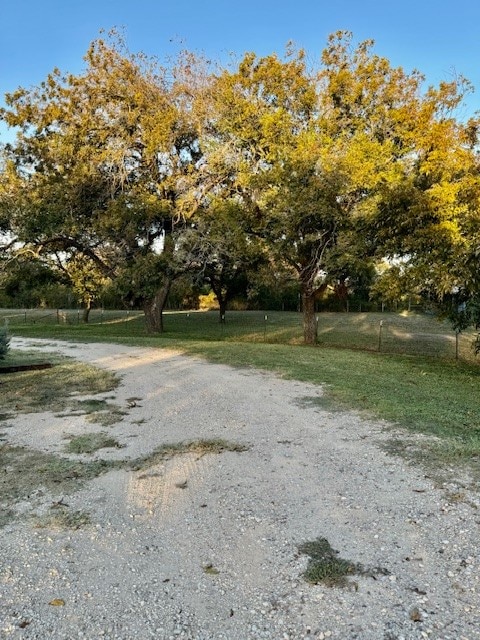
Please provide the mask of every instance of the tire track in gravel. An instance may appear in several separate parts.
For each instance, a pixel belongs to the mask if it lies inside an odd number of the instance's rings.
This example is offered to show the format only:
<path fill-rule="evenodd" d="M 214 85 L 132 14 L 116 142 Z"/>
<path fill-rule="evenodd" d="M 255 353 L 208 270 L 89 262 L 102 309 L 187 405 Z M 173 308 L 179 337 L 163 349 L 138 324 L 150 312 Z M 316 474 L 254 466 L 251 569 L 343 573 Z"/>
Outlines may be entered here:
<path fill-rule="evenodd" d="M 213 469 L 215 454 L 201 455 L 193 452 L 176 455 L 144 471 L 139 471 L 131 474 L 128 482 L 126 500 L 134 508 L 143 510 L 146 515 L 155 516 L 164 519 L 173 516 L 177 517 L 192 505 L 198 503 L 199 488 L 208 483 L 208 477 Z"/>

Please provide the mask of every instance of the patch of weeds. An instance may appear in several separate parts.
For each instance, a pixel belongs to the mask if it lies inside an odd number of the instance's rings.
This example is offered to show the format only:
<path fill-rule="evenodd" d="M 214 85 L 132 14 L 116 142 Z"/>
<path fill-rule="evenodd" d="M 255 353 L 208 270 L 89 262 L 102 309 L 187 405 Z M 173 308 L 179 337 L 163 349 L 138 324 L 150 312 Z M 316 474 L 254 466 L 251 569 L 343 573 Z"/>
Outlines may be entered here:
<path fill-rule="evenodd" d="M 402 457 L 409 465 L 417 467 L 422 466 L 428 473 L 429 477 L 433 479 L 439 486 L 455 478 L 463 471 L 469 474 L 474 482 L 478 482 L 480 478 L 480 467 L 477 463 L 480 459 L 480 443 L 476 440 L 472 442 L 457 438 L 448 441 L 432 436 L 416 436 L 406 433 L 402 437 L 394 436 L 387 441 L 379 443 L 380 447 L 389 454 Z"/>
<path fill-rule="evenodd" d="M 85 364 L 76 362 L 67 358 L 60 359 L 55 356 L 56 365 L 54 369 L 28 371 L 9 374 L 2 386 L 2 403 L 5 413 L 12 411 L 26 413 L 45 411 L 61 412 L 69 409 L 77 403 L 71 397 L 71 393 L 93 394 L 107 392 L 117 387 L 119 380 L 113 373 Z"/>
<path fill-rule="evenodd" d="M 363 567 L 356 563 L 338 557 L 338 551 L 334 550 L 326 538 L 320 537 L 313 541 L 306 542 L 298 546 L 299 552 L 309 556 L 307 568 L 304 574 L 304 578 L 311 584 L 317 584 L 321 583 L 331 587 L 345 587 L 348 583 L 347 577 L 356 574 L 363 572 Z"/>
<path fill-rule="evenodd" d="M 188 443 L 189 451 L 193 451 L 201 454 L 212 453 L 221 453 L 226 451 L 233 452 L 243 452 L 248 451 L 251 447 L 248 445 L 233 442 L 222 439 L 207 439 L 203 440 L 192 441 Z"/>
<path fill-rule="evenodd" d="M 326 395 L 320 396 L 305 396 L 294 399 L 294 404 L 300 408 L 307 408 L 320 409 L 331 413 L 344 411 L 347 409 Z"/>
<path fill-rule="evenodd" d="M 143 418 L 136 420 L 132 422 L 132 424 L 139 425 L 145 424 L 148 421 L 144 418 Z"/>
<path fill-rule="evenodd" d="M 475 476 L 475 470 L 478 476 L 478 462 L 480 459 L 480 438 L 478 434 L 472 434 L 467 436 L 451 438 L 448 440 L 440 440 L 435 439 L 432 444 L 430 454 L 434 463 L 442 462 L 444 466 L 448 465 L 456 467 L 464 466 L 469 462 L 473 462 L 471 469 Z"/>
<path fill-rule="evenodd" d="M 102 426 L 107 427 L 111 426 L 121 421 L 128 412 L 123 410 L 117 405 L 108 403 L 105 399 L 88 399 L 86 400 L 74 400 L 69 403 L 70 412 L 56 414 L 56 417 L 86 416 L 86 420 L 91 423 L 96 423 Z"/>
<path fill-rule="evenodd" d="M 74 461 L 54 455 L 17 446 L 5 445 L 0 446 L 0 467 L 3 471 L 0 475 L 0 507 L 7 510 L 17 501 L 29 498 L 32 493 L 41 488 L 55 495 L 65 495 L 79 489 L 85 482 L 123 464 L 117 462 L 101 460 L 88 462 Z"/>
<path fill-rule="evenodd" d="M 66 411 L 68 412 L 60 413 L 55 413 L 54 416 L 56 418 L 70 418 L 74 417 L 83 416 L 85 415 L 85 413 L 81 411 Z"/>
<path fill-rule="evenodd" d="M 121 446 L 116 439 L 103 432 L 97 432 L 75 436 L 70 436 L 70 442 L 66 445 L 65 449 L 68 453 L 81 454 L 91 454 L 100 449 L 105 448 L 121 448 Z"/>
<path fill-rule="evenodd" d="M 63 529 L 70 529 L 77 530 L 92 523 L 91 522 L 91 517 L 87 512 L 79 510 L 72 511 L 63 506 L 60 507 L 54 506 L 51 509 L 50 513 L 35 519 L 34 526 L 36 528 Z"/>
<path fill-rule="evenodd" d="M 9 334 L 7 324 L 7 320 L 4 320 L 5 324 L 4 327 L 0 328 L 0 360 L 4 360 L 10 348 L 10 343 L 11 337 Z"/>
<path fill-rule="evenodd" d="M 6 525 L 16 518 L 16 516 L 14 511 L 8 508 L 6 508 L 0 507 L 0 528 L 4 527 Z"/>
<path fill-rule="evenodd" d="M 326 538 L 320 537 L 312 541 L 306 542 L 298 546 L 298 551 L 303 554 L 308 555 L 309 559 L 306 571 L 304 573 L 304 577 L 310 584 L 324 584 L 330 587 L 345 587 L 349 585 L 348 577 L 354 575 L 360 575 L 374 578 L 378 575 L 390 575 L 389 571 L 381 567 L 365 568 L 362 564 L 353 562 L 339 557 L 337 551 L 333 549 Z M 355 582 L 353 586 L 358 587 Z"/>
<path fill-rule="evenodd" d="M 111 405 L 112 409 L 108 411 L 98 411 L 91 413 L 86 416 L 86 420 L 91 423 L 99 424 L 104 427 L 109 427 L 114 425 L 121 421 L 125 415 L 129 413 Z"/>
<path fill-rule="evenodd" d="M 429 448 L 423 448 L 418 442 L 414 442 L 408 434 L 405 434 L 404 437 L 394 436 L 390 438 L 385 442 L 380 442 L 379 445 L 387 454 L 394 456 L 400 456 L 409 463 L 413 465 L 417 465 L 426 462 L 425 457 L 426 454 L 429 450 Z"/>
<path fill-rule="evenodd" d="M 107 409 L 109 405 L 107 401 L 103 399 L 93 399 L 76 400 L 71 404 L 73 411 L 82 411 L 86 413 L 91 413 L 101 411 Z"/>
<path fill-rule="evenodd" d="M 132 469 L 137 470 L 145 469 L 160 463 L 173 457 L 179 455 L 193 452 L 201 456 L 211 453 L 217 454 L 228 451 L 233 452 L 244 452 L 250 449 L 250 446 L 238 443 L 230 442 L 223 439 L 197 440 L 164 445 L 156 449 L 146 457 L 135 460 L 131 463 Z"/>
<path fill-rule="evenodd" d="M 448 491 L 444 494 L 448 502 L 452 504 L 464 502 L 466 502 L 467 498 L 466 493 L 463 491 Z"/>
<path fill-rule="evenodd" d="M 11 349 L 4 360 L 3 365 L 13 365 L 13 366 L 33 363 L 37 363 L 39 360 L 39 352 L 32 349 L 27 350 Z M 46 354 L 49 361 L 51 354 Z M 44 353 L 40 356 L 44 359 Z M 57 361 L 59 356 L 56 356 Z"/>
<path fill-rule="evenodd" d="M 203 568 L 205 574 L 206 573 L 208 575 L 217 575 L 221 572 L 219 570 L 214 567 L 211 563 L 207 563 Z"/>
<path fill-rule="evenodd" d="M 470 506 L 473 509 L 477 510 L 478 508 L 477 503 L 470 499 L 466 491 L 462 490 L 455 491 L 446 491 L 445 496 L 446 500 L 451 504 L 463 503 Z"/>

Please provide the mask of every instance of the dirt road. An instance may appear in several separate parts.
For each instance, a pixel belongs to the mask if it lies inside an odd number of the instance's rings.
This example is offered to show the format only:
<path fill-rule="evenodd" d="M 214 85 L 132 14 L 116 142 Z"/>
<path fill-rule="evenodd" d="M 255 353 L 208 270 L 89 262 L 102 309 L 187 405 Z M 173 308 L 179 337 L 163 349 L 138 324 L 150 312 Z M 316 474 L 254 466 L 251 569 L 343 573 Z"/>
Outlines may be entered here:
<path fill-rule="evenodd" d="M 79 528 L 35 528 L 28 516 L 0 528 L 0 637 L 10 639 L 73 640 L 78 638 L 226 640 L 303 639 L 414 640 L 424 638 L 455 640 L 480 638 L 480 607 L 479 496 L 457 483 L 438 488 L 422 469 L 411 468 L 400 458 L 388 455 L 382 446 L 393 436 L 387 425 L 365 420 L 353 412 L 328 412 L 321 407 L 322 388 L 259 372 L 216 365 L 168 351 L 99 344 L 73 344 L 13 339 L 12 347 L 56 351 L 116 372 L 122 379 L 117 391 L 102 395 L 126 410 L 123 420 L 108 428 L 87 422 L 83 416 L 55 416 L 47 412 L 16 416 L 5 433 L 8 442 L 64 456 L 65 434 L 108 431 L 123 447 L 102 450 L 80 459 L 130 460 L 147 455 L 161 445 L 220 438 L 249 450 L 201 454 L 194 452 L 179 453 L 147 469 L 115 469 L 89 482 L 82 490 L 63 499 L 70 509 L 89 513 L 89 523 Z M 341 557 L 362 565 L 364 572 L 350 577 L 346 588 L 311 585 L 302 578 L 309 558 L 297 546 L 325 537 Z M 38 512 L 53 500 L 40 485 L 25 504 L 16 506 L 26 514 Z"/>

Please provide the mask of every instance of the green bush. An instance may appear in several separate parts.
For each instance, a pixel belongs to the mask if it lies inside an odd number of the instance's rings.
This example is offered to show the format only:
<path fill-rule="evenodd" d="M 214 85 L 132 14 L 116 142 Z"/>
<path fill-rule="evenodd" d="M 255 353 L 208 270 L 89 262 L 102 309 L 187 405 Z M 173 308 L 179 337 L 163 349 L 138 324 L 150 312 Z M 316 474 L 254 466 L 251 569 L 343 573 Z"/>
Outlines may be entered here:
<path fill-rule="evenodd" d="M 10 337 L 8 333 L 7 326 L 0 329 L 0 360 L 4 359 L 9 349 Z"/>

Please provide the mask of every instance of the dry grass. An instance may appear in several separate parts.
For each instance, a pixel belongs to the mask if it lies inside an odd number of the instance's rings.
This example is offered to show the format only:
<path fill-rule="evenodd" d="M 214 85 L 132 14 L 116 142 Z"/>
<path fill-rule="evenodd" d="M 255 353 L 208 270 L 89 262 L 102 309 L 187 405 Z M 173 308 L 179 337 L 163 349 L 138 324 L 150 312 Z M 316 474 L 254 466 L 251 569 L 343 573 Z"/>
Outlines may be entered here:
<path fill-rule="evenodd" d="M 63 530 L 67 529 L 72 530 L 77 530 L 92 523 L 91 522 L 91 517 L 87 512 L 79 510 L 70 510 L 67 506 L 61 505 L 52 505 L 50 512 L 43 516 L 34 518 L 34 528 L 43 528 Z"/>
<path fill-rule="evenodd" d="M 249 445 L 227 441 L 223 439 L 206 439 L 204 440 L 196 440 L 164 445 L 154 450 L 151 454 L 130 463 L 131 467 L 136 470 L 143 470 L 156 465 L 175 456 L 194 452 L 200 457 L 207 454 L 219 454 L 227 451 L 232 452 L 244 452 L 250 449 Z"/>
<path fill-rule="evenodd" d="M 79 409 L 85 410 L 85 406 L 80 407 L 78 400 L 71 398 L 72 394 L 84 394 L 92 395 L 113 390 L 118 384 L 118 378 L 110 372 L 103 370 L 65 358 L 59 358 L 57 354 L 44 358 L 53 361 L 56 365 L 50 369 L 12 373 L 1 376 L 2 404 L 2 409 L 6 414 L 18 412 L 25 413 L 38 412 L 48 410 L 55 412 Z M 15 357 L 15 351 L 11 357 Z"/>
<path fill-rule="evenodd" d="M 47 492 L 53 496 L 64 496 L 79 489 L 87 481 L 102 474 L 119 465 L 118 463 L 104 461 L 80 462 L 33 450 L 22 447 L 16 447 L 6 444 L 0 447 L 0 467 L 3 471 L 0 475 L 0 526 L 3 526 L 15 518 L 15 504 L 20 501 L 27 500 L 38 491 Z"/>
<path fill-rule="evenodd" d="M 121 448 L 121 446 L 116 439 L 103 432 L 95 432 L 76 436 L 69 436 L 69 441 L 65 448 L 66 453 L 81 454 L 91 454 L 101 449 L 110 448 Z"/>

